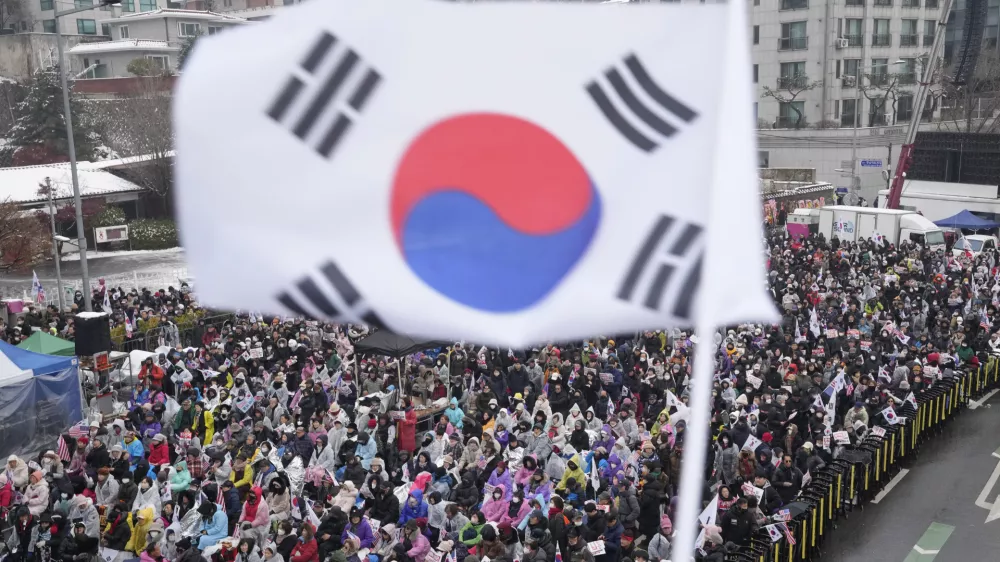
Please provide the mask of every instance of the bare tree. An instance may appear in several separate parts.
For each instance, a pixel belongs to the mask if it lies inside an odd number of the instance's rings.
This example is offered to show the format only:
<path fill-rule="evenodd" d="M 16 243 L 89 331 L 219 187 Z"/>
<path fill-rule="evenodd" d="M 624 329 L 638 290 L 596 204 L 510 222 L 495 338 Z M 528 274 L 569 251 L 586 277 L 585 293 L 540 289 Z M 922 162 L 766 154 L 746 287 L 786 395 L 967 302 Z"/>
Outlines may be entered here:
<path fill-rule="evenodd" d="M 23 271 L 44 259 L 51 246 L 50 234 L 45 223 L 37 218 L 31 213 L 26 213 L 15 203 L 6 200 L 0 203 L 0 272 Z"/>
<path fill-rule="evenodd" d="M 16 22 L 31 20 L 31 13 L 25 4 L 28 0 L 0 0 L 0 29 L 6 29 L 8 25 Z"/>
<path fill-rule="evenodd" d="M 971 134 L 1000 132 L 1000 75 L 1000 58 L 994 50 L 984 49 L 980 55 L 975 71 L 965 84 L 955 84 L 953 80 L 954 72 L 953 67 L 941 77 L 941 96 L 942 112 L 939 130 Z"/>
<path fill-rule="evenodd" d="M 809 81 L 806 76 L 797 74 L 790 77 L 780 77 L 776 88 L 764 86 L 761 98 L 772 98 L 780 104 L 785 104 L 795 115 L 793 121 L 789 124 L 796 129 L 807 125 L 803 112 L 798 109 L 794 103 L 801 94 L 821 86 L 823 81 Z"/>
<path fill-rule="evenodd" d="M 173 181 L 170 158 L 170 153 L 173 149 L 173 136 L 171 124 L 170 77 L 140 77 L 138 88 L 126 97 L 113 100 L 93 100 L 91 110 L 95 112 L 95 122 L 100 124 L 99 134 L 109 148 L 121 159 L 132 160 L 122 174 L 160 199 L 162 204 L 171 189 Z"/>
<path fill-rule="evenodd" d="M 902 93 L 901 86 L 906 79 L 905 75 L 878 72 L 866 75 L 867 80 L 858 84 L 859 91 L 869 102 L 870 108 L 868 126 L 870 127 L 886 125 L 886 110 L 891 108 L 895 114 L 897 107 L 897 102 Z"/>

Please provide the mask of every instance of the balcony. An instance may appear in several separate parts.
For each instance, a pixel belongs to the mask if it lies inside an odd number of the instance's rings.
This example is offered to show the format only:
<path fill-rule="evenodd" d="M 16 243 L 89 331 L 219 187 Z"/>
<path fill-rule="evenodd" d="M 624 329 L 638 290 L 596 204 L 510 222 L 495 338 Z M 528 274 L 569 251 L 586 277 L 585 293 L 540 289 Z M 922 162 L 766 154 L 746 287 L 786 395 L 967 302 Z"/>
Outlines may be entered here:
<path fill-rule="evenodd" d="M 852 75 L 846 75 L 841 78 L 841 83 L 843 88 L 853 88 L 857 86 L 857 77 Z"/>
<path fill-rule="evenodd" d="M 799 10 L 808 8 L 808 0 L 781 0 L 780 10 Z"/>
<path fill-rule="evenodd" d="M 914 47 L 918 45 L 918 40 L 919 36 L 915 34 L 904 34 L 900 36 L 900 47 Z"/>
<path fill-rule="evenodd" d="M 845 0 L 845 5 L 851 7 L 851 6 L 858 7 L 863 7 L 865 4 L 865 0 Z"/>
<path fill-rule="evenodd" d="M 808 36 L 803 37 L 795 37 L 779 38 L 779 44 L 778 49 L 779 51 L 790 50 L 803 50 L 808 48 Z"/>
<path fill-rule="evenodd" d="M 872 34 L 872 47 L 886 47 L 890 46 L 891 42 L 891 34 L 887 33 L 882 34 Z"/>
<path fill-rule="evenodd" d="M 883 7 L 891 7 L 893 4 L 893 0 L 874 0 L 873 4 L 874 6 Z"/>
<path fill-rule="evenodd" d="M 920 8 L 920 0 L 901 0 L 901 6 L 904 8 Z"/>
<path fill-rule="evenodd" d="M 801 75 L 791 76 L 779 77 L 777 80 L 777 87 L 783 89 L 788 89 L 805 88 L 809 82 L 807 76 Z"/>
<path fill-rule="evenodd" d="M 863 47 L 863 35 L 860 34 L 848 35 L 844 35 L 843 38 L 848 40 L 848 47 Z"/>
<path fill-rule="evenodd" d="M 923 38 L 923 46 L 928 47 L 929 47 L 933 46 L 935 37 L 933 34 L 925 34 Z"/>
<path fill-rule="evenodd" d="M 925 9 L 938 9 L 939 7 L 939 0 L 925 0 L 924 5 Z"/>
<path fill-rule="evenodd" d="M 873 86 L 882 86 L 886 85 L 889 81 L 889 75 L 887 72 L 881 71 L 880 72 L 876 72 L 869 75 L 868 78 L 869 83 Z"/>
<path fill-rule="evenodd" d="M 904 72 L 897 75 L 899 85 L 911 85 L 917 83 L 917 76 L 915 72 Z"/>
<path fill-rule="evenodd" d="M 913 112 L 912 107 L 900 107 L 897 111 L 895 117 L 896 122 L 909 122 L 913 116 Z"/>

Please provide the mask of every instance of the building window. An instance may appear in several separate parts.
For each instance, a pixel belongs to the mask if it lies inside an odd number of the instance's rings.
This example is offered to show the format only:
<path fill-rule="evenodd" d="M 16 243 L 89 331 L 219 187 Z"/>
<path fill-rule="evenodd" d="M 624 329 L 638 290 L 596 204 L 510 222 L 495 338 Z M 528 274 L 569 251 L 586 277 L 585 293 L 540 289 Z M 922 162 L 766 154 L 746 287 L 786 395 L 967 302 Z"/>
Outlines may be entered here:
<path fill-rule="evenodd" d="M 769 168 L 769 151 L 758 151 L 758 168 Z"/>
<path fill-rule="evenodd" d="M 779 103 L 779 107 L 778 128 L 796 128 L 806 124 L 804 113 L 805 101 L 794 101 L 792 102 L 783 102 Z"/>
<path fill-rule="evenodd" d="M 882 58 L 877 59 L 872 59 L 871 66 L 871 73 L 868 78 L 871 84 L 875 86 L 883 85 L 887 83 L 889 78 L 888 71 L 888 59 Z"/>
<path fill-rule="evenodd" d="M 874 5 L 876 6 L 885 7 L 892 6 L 892 0 L 874 0 Z"/>
<path fill-rule="evenodd" d="M 783 10 L 789 10 L 808 9 L 808 0 L 781 0 L 780 9 Z"/>
<path fill-rule="evenodd" d="M 939 8 L 939 4 L 938 0 L 925 0 L 925 8 L 930 9 L 937 9 Z"/>
<path fill-rule="evenodd" d="M 779 39 L 779 50 L 800 50 L 808 48 L 807 24 L 806 20 L 801 22 L 781 23 L 781 36 Z"/>
<path fill-rule="evenodd" d="M 918 20 L 914 19 L 901 19 L 900 46 L 905 47 L 910 47 L 917 46 L 918 42 Z"/>
<path fill-rule="evenodd" d="M 96 35 L 97 31 L 96 21 L 93 19 L 77 19 L 77 34 Z"/>
<path fill-rule="evenodd" d="M 916 59 L 910 58 L 906 58 L 904 59 L 899 59 L 903 62 L 899 67 L 899 71 L 898 75 L 899 83 L 904 85 L 915 84 L 917 81 L 917 70 Z"/>
<path fill-rule="evenodd" d="M 863 46 L 863 19 L 845 19 L 845 31 L 843 38 L 848 39 L 849 46 L 854 47 L 859 47 Z"/>
<path fill-rule="evenodd" d="M 876 96 L 871 99 L 869 115 L 869 127 L 883 126 L 888 125 L 886 113 L 886 100 L 884 96 Z"/>
<path fill-rule="evenodd" d="M 214 35 L 222 32 L 223 28 L 222 26 L 208 26 L 208 34 L 210 35 Z"/>
<path fill-rule="evenodd" d="M 855 120 L 857 104 L 858 100 L 854 99 L 844 99 L 840 101 L 841 107 L 841 127 L 855 127 Z M 861 126 L 860 121 L 856 125 Z"/>
<path fill-rule="evenodd" d="M 856 87 L 859 74 L 859 70 L 861 67 L 861 59 L 844 59 L 843 64 L 843 75 L 841 80 L 843 87 L 851 88 Z"/>
<path fill-rule="evenodd" d="M 134 0 L 122 0 L 121 6 L 123 12 L 134 12 L 135 10 Z"/>
<path fill-rule="evenodd" d="M 232 0 L 224 0 L 223 4 L 225 8 L 226 7 L 232 7 Z"/>
<path fill-rule="evenodd" d="M 781 63 L 780 68 L 780 74 L 777 83 L 777 88 L 790 89 L 801 88 L 805 86 L 808 81 L 806 74 L 806 62 L 799 62 Z"/>
<path fill-rule="evenodd" d="M 120 39 L 128 39 L 130 36 L 129 29 L 127 25 L 123 26 L 119 26 L 119 33 Z"/>
<path fill-rule="evenodd" d="M 937 22 L 932 20 L 924 20 L 924 31 L 923 46 L 927 47 L 929 46 L 933 46 L 936 30 Z"/>
<path fill-rule="evenodd" d="M 758 43 L 759 45 L 760 35 L 760 26 L 758 25 L 754 25 L 753 28 L 753 44 L 757 45 Z"/>
<path fill-rule="evenodd" d="M 165 71 L 169 70 L 169 58 L 165 55 L 146 55 L 145 58 L 153 62 L 156 67 L 161 71 Z"/>
<path fill-rule="evenodd" d="M 53 9 L 53 0 L 40 0 L 40 8 L 42 11 L 51 10 Z"/>
<path fill-rule="evenodd" d="M 53 18 L 48 20 L 43 20 L 43 32 L 48 33 L 56 33 L 56 22 Z"/>
<path fill-rule="evenodd" d="M 74 0 L 74 3 L 75 7 L 80 8 L 93 6 L 93 0 Z"/>
<path fill-rule="evenodd" d="M 845 5 L 848 6 L 864 6 L 864 0 L 845 0 Z"/>
<path fill-rule="evenodd" d="M 905 8 L 920 8 L 920 0 L 902 0 L 901 5 Z"/>
<path fill-rule="evenodd" d="M 200 34 L 200 25 L 196 23 L 191 23 L 179 22 L 179 36 L 184 37 L 192 37 L 196 36 Z"/>
<path fill-rule="evenodd" d="M 896 103 L 895 122 L 908 122 L 912 119 L 913 113 L 914 98 L 912 94 L 904 93 L 898 97 Z"/>
<path fill-rule="evenodd" d="M 140 6 L 140 12 L 151 11 L 156 10 L 157 8 L 156 0 L 140 0 L 139 8 Z"/>
<path fill-rule="evenodd" d="M 891 45 L 890 23 L 890 19 L 874 19 L 874 30 L 872 38 L 872 47 L 886 47 Z"/>

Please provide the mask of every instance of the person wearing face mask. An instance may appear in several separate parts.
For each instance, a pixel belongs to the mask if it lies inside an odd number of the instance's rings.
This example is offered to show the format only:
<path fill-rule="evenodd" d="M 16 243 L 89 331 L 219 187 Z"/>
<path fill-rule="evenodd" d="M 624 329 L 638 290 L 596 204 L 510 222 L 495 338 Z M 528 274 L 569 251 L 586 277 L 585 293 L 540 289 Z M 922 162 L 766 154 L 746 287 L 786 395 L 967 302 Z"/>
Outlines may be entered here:
<path fill-rule="evenodd" d="M 727 542 L 732 542 L 740 546 L 744 546 L 748 545 L 752 536 L 757 531 L 757 524 L 748 508 L 748 499 L 740 497 L 732 508 L 721 517 L 722 538 Z"/>
<path fill-rule="evenodd" d="M 738 458 L 739 448 L 735 445 L 729 432 L 722 432 L 719 437 L 716 445 L 715 464 L 712 471 L 712 477 L 721 483 L 728 485 L 734 485 L 738 476 Z"/>

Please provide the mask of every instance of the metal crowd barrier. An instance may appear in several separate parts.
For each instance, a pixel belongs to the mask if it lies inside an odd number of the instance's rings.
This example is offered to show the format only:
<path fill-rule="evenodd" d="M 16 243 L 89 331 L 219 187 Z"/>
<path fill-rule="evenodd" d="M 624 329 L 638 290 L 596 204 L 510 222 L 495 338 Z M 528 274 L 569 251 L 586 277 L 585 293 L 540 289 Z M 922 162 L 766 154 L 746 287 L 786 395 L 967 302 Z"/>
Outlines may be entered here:
<path fill-rule="evenodd" d="M 794 544 L 785 537 L 774 543 L 763 525 L 753 537 L 750 545 L 726 556 L 728 562 L 786 562 L 816 560 L 821 554 L 824 543 L 834 530 L 837 521 L 849 517 L 855 509 L 862 510 L 888 483 L 899 471 L 905 459 L 918 453 L 922 443 L 941 433 L 945 424 L 967 407 L 968 402 L 1000 384 L 1000 360 L 991 357 L 986 364 L 973 371 L 940 381 L 917 397 L 917 409 L 907 402 L 897 409 L 897 414 L 906 418 L 905 422 L 885 427 L 886 433 L 880 437 L 870 433 L 863 441 L 847 448 L 841 456 L 815 474 L 796 500 L 782 507 L 791 511 L 792 519 L 786 523 Z"/>

